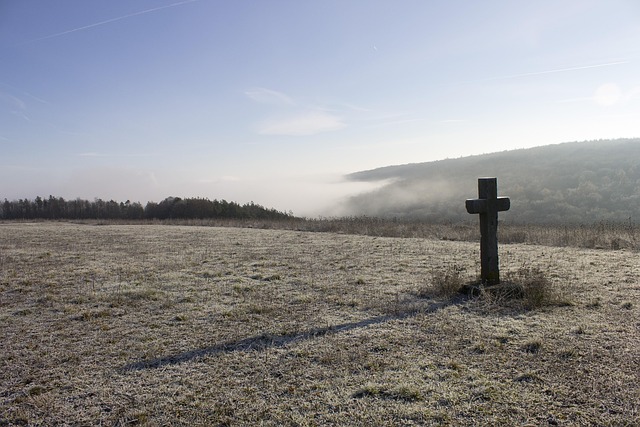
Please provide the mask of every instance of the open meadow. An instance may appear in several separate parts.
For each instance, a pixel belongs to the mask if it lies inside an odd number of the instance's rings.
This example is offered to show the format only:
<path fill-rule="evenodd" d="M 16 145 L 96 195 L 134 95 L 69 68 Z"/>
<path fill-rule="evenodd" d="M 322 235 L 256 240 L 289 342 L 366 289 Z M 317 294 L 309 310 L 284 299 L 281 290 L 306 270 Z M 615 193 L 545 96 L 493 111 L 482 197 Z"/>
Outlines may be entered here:
<path fill-rule="evenodd" d="M 3 223 L 0 232 L 0 425 L 181 425 L 185 426 L 462 425 L 640 425 L 640 253 L 629 249 L 586 249 L 515 243 L 499 246 L 503 282 L 532 281 L 542 285 L 545 295 L 539 300 L 485 293 L 475 298 L 450 292 L 450 288 L 475 280 L 479 273 L 479 243 L 418 238 L 396 238 L 286 230 L 154 225 L 102 225 L 59 223 Z"/>

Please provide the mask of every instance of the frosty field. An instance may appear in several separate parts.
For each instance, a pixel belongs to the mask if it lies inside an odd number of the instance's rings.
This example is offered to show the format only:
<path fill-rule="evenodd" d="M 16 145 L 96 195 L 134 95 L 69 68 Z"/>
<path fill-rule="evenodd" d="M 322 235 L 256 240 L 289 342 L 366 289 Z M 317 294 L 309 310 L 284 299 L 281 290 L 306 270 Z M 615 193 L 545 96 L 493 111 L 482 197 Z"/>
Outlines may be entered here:
<path fill-rule="evenodd" d="M 525 267 L 542 271 L 559 297 L 541 308 L 529 309 L 518 302 L 486 297 L 445 296 L 434 291 L 434 283 L 454 271 L 470 282 L 479 274 L 478 243 L 410 238 L 389 238 L 294 231 L 155 225 L 97 225 L 58 223 L 3 223 L 0 232 L 0 425 L 281 425 L 294 426 L 353 425 L 640 425 L 640 253 L 628 250 L 579 249 L 517 244 L 500 245 L 500 260 L 503 279 Z"/>

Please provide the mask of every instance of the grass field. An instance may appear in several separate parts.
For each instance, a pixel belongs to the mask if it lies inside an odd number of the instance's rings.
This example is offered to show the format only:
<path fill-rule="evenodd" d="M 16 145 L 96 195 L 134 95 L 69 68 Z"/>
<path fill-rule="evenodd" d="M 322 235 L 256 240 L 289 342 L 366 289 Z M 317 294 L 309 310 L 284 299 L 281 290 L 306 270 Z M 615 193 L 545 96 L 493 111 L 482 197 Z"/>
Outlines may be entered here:
<path fill-rule="evenodd" d="M 640 425 L 640 256 L 636 251 L 506 244 L 499 247 L 504 282 L 523 280 L 522 272 L 537 271 L 551 293 L 534 309 L 523 301 L 486 293 L 475 299 L 441 291 L 442 283 L 474 281 L 479 271 L 478 243 L 418 238 L 396 238 L 281 230 L 149 225 L 28 224 L 0 223 L 0 425 L 221 425 L 319 426 L 324 425 Z"/>

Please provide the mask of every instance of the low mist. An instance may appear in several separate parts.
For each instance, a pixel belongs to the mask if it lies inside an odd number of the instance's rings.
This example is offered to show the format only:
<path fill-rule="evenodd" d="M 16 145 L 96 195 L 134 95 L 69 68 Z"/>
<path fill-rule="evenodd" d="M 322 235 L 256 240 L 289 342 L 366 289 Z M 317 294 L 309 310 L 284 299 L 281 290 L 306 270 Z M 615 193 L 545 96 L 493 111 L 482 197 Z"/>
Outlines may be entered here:
<path fill-rule="evenodd" d="M 640 181 L 640 168 L 637 163 L 640 153 L 640 139 L 621 139 L 559 144 L 441 161 L 382 168 L 350 174 L 347 178 L 356 182 L 387 182 L 378 189 L 351 197 L 346 201 L 345 210 L 349 215 L 366 215 L 393 218 L 425 219 L 431 221 L 453 221 L 469 219 L 464 203 L 465 199 L 477 197 L 477 178 L 482 177 L 498 177 L 498 195 L 511 197 L 511 210 L 501 213 L 500 219 L 504 221 L 535 223 L 591 223 L 599 221 L 637 221 L 640 210 L 640 198 L 637 185 Z"/>

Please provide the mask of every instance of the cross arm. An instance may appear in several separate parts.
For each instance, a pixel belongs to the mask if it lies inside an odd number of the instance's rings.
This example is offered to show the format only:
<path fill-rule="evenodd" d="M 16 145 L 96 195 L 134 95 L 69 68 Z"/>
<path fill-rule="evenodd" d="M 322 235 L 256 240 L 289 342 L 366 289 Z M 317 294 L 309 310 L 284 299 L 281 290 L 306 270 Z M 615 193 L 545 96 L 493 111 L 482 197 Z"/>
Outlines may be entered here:
<path fill-rule="evenodd" d="M 466 209 L 468 213 L 473 214 L 486 213 L 488 209 L 487 207 L 488 203 L 488 199 L 467 199 L 465 202 Z M 509 210 L 510 206 L 510 199 L 507 197 L 498 197 L 496 200 L 496 212 L 501 211 L 505 211 Z"/>

